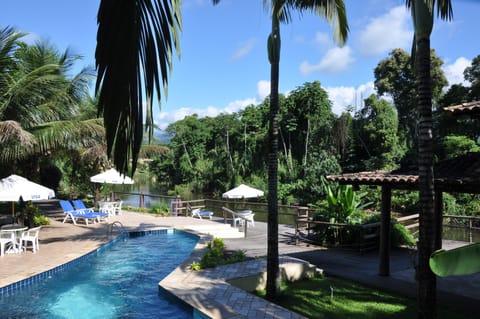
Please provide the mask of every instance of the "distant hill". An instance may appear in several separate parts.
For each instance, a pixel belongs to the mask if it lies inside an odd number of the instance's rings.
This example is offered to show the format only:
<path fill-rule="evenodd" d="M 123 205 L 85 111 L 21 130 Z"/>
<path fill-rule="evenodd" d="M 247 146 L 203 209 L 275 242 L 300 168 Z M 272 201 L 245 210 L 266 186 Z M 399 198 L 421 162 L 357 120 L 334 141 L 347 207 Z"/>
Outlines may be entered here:
<path fill-rule="evenodd" d="M 167 145 L 169 144 L 171 139 L 171 135 L 164 131 L 159 129 L 154 129 L 153 138 L 150 144 Z M 148 144 L 148 135 L 146 134 L 144 134 L 144 144 Z"/>

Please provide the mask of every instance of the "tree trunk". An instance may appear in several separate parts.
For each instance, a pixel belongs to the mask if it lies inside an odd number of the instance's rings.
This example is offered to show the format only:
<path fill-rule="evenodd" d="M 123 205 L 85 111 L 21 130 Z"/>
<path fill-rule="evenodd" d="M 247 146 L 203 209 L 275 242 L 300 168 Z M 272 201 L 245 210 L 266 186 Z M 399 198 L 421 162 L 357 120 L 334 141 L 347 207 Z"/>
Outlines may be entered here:
<path fill-rule="evenodd" d="M 271 80 L 270 103 L 270 128 L 269 133 L 270 147 L 268 155 L 268 217 L 267 248 L 267 272 L 266 295 L 267 299 L 272 300 L 276 299 L 279 293 L 280 287 L 278 240 L 278 166 L 278 123 L 279 101 L 278 97 L 279 75 L 280 39 L 280 27 L 276 11 L 272 9 L 272 32 L 269 38 L 269 58 L 271 65 Z"/>
<path fill-rule="evenodd" d="M 416 64 L 417 72 L 418 102 L 417 106 L 419 119 L 418 124 L 418 158 L 419 180 L 420 220 L 419 221 L 418 262 L 417 272 L 418 286 L 418 296 L 419 318 L 435 318 L 436 312 L 436 278 L 429 266 L 429 258 L 434 250 L 435 240 L 435 217 L 434 206 L 435 202 L 433 160 L 432 94 L 430 68 L 430 40 L 428 36 L 421 38 L 417 38 Z"/>
<path fill-rule="evenodd" d="M 230 151 L 229 134 L 228 129 L 226 129 L 226 146 L 227 152 L 233 175 L 235 175 L 235 170 L 233 162 L 233 159 Z"/>
<path fill-rule="evenodd" d="M 305 140 L 305 151 L 304 156 L 303 165 L 305 168 L 307 164 L 308 150 L 309 139 L 310 127 L 310 119 L 307 119 L 307 130 Z"/>
<path fill-rule="evenodd" d="M 288 152 L 286 143 L 283 133 L 282 135 L 282 131 L 280 128 L 279 133 L 280 137 L 282 141 L 283 149 L 284 154 L 285 158 L 286 165 L 289 173 L 292 173 L 292 169 L 293 164 L 291 165 L 290 163 L 289 152 Z"/>

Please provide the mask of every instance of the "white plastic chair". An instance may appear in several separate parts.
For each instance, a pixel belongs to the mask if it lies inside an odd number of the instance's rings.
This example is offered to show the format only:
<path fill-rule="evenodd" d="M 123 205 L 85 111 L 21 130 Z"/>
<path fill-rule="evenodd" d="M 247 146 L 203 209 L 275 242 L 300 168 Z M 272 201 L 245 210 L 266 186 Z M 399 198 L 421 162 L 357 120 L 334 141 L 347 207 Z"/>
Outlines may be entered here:
<path fill-rule="evenodd" d="M 28 230 L 23 232 L 20 239 L 21 246 L 25 248 L 25 250 L 29 248 L 28 242 L 29 243 L 31 243 L 31 247 L 33 251 L 34 254 L 38 249 L 39 251 L 39 245 L 38 238 L 41 227 L 40 226 L 38 227 L 32 228 Z"/>
<path fill-rule="evenodd" d="M 253 228 L 254 226 L 254 216 L 255 214 L 250 211 L 248 212 L 250 213 L 235 213 L 235 218 L 233 219 L 233 223 L 234 227 L 237 227 L 237 223 L 239 226 L 243 226 L 245 221 L 246 223 L 247 221 L 247 228 L 250 224 Z"/>
<path fill-rule="evenodd" d="M 115 201 L 114 204 L 115 214 L 117 215 L 121 215 L 121 211 L 123 202 L 122 200 L 117 200 L 119 201 Z"/>
<path fill-rule="evenodd" d="M 115 214 L 115 206 L 113 202 L 107 202 L 109 201 L 103 202 L 104 201 L 100 202 L 99 203 L 99 208 L 98 210 L 103 213 L 107 213 L 108 215 L 108 217 L 114 216 Z"/>
<path fill-rule="evenodd" d="M 7 246 L 7 244 L 15 245 L 15 236 L 13 232 L 4 232 L 0 231 L 0 256 L 3 256 L 5 253 L 5 249 Z"/>

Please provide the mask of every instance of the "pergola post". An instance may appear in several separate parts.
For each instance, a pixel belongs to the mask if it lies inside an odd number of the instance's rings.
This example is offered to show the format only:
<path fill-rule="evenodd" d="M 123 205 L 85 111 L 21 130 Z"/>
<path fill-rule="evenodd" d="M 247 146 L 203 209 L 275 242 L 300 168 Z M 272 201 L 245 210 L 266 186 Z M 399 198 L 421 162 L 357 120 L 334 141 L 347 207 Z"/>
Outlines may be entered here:
<path fill-rule="evenodd" d="M 391 187 L 383 184 L 382 189 L 381 214 L 380 236 L 379 261 L 379 276 L 389 276 L 390 270 L 390 235 L 391 213 Z"/>
<path fill-rule="evenodd" d="M 435 208 L 434 206 L 435 212 L 434 216 L 435 226 L 434 224 L 435 230 L 435 247 L 434 245 L 435 250 L 438 250 L 442 248 L 443 220 L 443 192 L 439 190 L 436 190 L 435 193 Z"/>

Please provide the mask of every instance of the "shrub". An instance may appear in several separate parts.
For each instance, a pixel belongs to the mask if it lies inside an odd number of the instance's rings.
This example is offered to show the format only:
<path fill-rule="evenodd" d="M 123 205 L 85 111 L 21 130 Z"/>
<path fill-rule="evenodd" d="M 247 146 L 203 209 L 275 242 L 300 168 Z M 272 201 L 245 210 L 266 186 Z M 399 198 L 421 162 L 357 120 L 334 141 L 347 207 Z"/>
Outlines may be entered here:
<path fill-rule="evenodd" d="M 416 241 L 415 240 L 407 228 L 403 225 L 398 223 L 394 223 L 392 231 L 392 246 L 396 247 L 399 246 L 403 245 L 410 246 L 414 245 Z"/>
<path fill-rule="evenodd" d="M 34 218 L 34 224 L 35 228 L 37 226 L 49 225 L 50 224 L 50 220 L 44 215 L 35 215 Z"/>
<path fill-rule="evenodd" d="M 169 209 L 168 204 L 161 202 L 159 203 L 155 203 L 148 211 L 149 213 L 158 214 L 165 216 L 169 215 Z"/>
<path fill-rule="evenodd" d="M 244 261 L 246 258 L 244 251 L 236 251 L 229 254 L 225 252 L 223 239 L 219 238 L 214 238 L 212 241 L 207 243 L 207 250 L 199 262 L 192 262 L 189 267 L 191 269 L 195 271 L 206 268 L 210 268 L 215 267 L 219 265 L 229 264 Z"/>
<path fill-rule="evenodd" d="M 192 262 L 189 266 L 190 269 L 196 271 L 197 271 L 201 270 L 201 266 L 199 262 L 193 261 L 195 262 Z"/>

